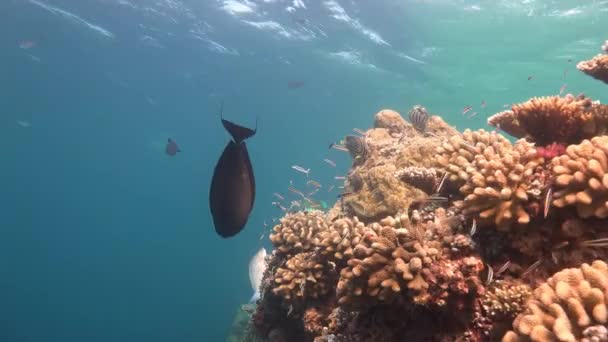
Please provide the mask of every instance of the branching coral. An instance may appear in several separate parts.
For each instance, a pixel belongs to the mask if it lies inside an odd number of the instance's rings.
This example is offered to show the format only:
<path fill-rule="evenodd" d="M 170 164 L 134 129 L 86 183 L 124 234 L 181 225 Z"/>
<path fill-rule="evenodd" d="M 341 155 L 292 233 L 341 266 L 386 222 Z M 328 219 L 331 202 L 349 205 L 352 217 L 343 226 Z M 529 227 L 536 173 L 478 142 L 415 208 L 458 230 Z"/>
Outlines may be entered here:
<path fill-rule="evenodd" d="M 417 241 L 406 228 L 396 229 L 392 227 L 373 224 L 373 228 L 366 235 L 365 239 L 353 249 L 354 257 L 348 261 L 348 266 L 341 271 L 341 275 L 337 287 L 337 293 L 340 304 L 355 304 L 365 299 L 382 302 L 402 301 L 403 297 L 410 295 L 414 296 L 423 294 L 428 287 L 428 285 L 422 276 L 422 269 L 430 266 L 439 254 L 438 245 L 428 241 Z"/>
<path fill-rule="evenodd" d="M 577 69 L 594 78 L 603 82 L 608 83 L 608 54 L 601 54 L 594 57 L 590 60 L 582 61 L 577 64 Z"/>
<path fill-rule="evenodd" d="M 319 234 L 319 241 L 317 245 L 320 254 L 329 256 L 330 259 L 341 260 L 347 260 L 353 256 L 353 248 L 360 243 L 364 236 L 365 232 L 365 225 L 356 218 L 358 217 L 351 218 L 340 218 L 332 223 L 330 229 L 323 231 Z"/>
<path fill-rule="evenodd" d="M 608 217 L 608 173 L 608 136 L 602 136 L 583 141 L 580 145 L 572 145 L 568 147 L 565 155 L 552 159 L 553 171 L 556 176 L 554 185 L 556 189 L 553 195 L 553 204 L 559 208 L 572 205 L 576 207 L 579 215 L 584 218 L 593 217 L 604 218 Z"/>
<path fill-rule="evenodd" d="M 542 159 L 536 157 L 536 152 L 531 144 L 521 140 L 512 145 L 503 137 L 493 132 L 489 133 L 483 130 L 475 131 L 466 130 L 462 135 L 453 136 L 437 150 L 439 154 L 437 161 L 448 172 L 450 180 L 463 183 L 459 190 L 465 196 L 464 200 L 456 203 L 465 215 L 473 214 L 479 217 L 481 223 L 494 223 L 499 230 L 506 230 L 514 223 L 527 224 L 531 217 L 528 206 L 539 201 L 544 187 L 544 182 L 541 169 Z"/>
<path fill-rule="evenodd" d="M 520 341 L 580 341 L 584 335 L 592 335 L 588 328 L 598 325 L 606 325 L 608 321 L 608 308 L 606 304 L 608 289 L 608 266 L 604 261 L 596 260 L 590 265 L 586 263 L 579 268 L 573 268 L 565 269 L 555 274 L 534 290 L 532 299 L 528 301 L 526 310 L 515 318 L 513 325 L 514 330 L 508 332 L 503 338 L 503 342 Z"/>
<path fill-rule="evenodd" d="M 328 293 L 333 290 L 333 280 L 335 280 L 335 270 L 322 258 L 320 258 L 313 253 L 299 253 L 287 260 L 284 266 L 279 267 L 275 272 L 274 281 L 276 285 L 273 289 L 274 294 L 279 295 L 287 302 L 291 304 L 296 303 L 308 298 L 316 299 Z"/>
<path fill-rule="evenodd" d="M 534 142 L 539 146 L 544 146 L 552 143 L 575 144 L 586 138 L 590 138 L 605 133 L 608 127 L 608 107 L 595 103 L 590 99 L 583 96 L 575 97 L 569 94 L 564 97 L 555 96 L 547 97 L 535 97 L 521 104 L 514 105 L 511 110 L 495 114 L 488 119 L 488 124 L 497 127 L 515 137 L 520 138 L 525 138 L 529 141 Z"/>
<path fill-rule="evenodd" d="M 302 252 L 311 251 L 315 246 L 315 242 L 317 242 L 317 234 L 328 229 L 328 225 L 325 219 L 323 212 L 319 211 L 310 211 L 306 212 L 299 212 L 288 214 L 280 220 L 280 223 L 273 228 L 274 233 L 270 234 L 270 240 L 280 253 L 293 255 Z"/>

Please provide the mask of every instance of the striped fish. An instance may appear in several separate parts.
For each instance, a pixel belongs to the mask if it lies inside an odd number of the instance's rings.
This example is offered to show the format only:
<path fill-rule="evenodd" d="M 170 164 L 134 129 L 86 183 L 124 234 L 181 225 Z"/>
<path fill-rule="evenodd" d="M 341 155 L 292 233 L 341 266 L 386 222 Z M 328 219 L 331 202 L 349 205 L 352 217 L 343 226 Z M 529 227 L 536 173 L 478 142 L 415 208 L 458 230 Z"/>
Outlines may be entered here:
<path fill-rule="evenodd" d="M 424 107 L 420 105 L 415 105 L 409 112 L 409 120 L 414 127 L 420 132 L 425 133 L 427 123 L 429 119 L 428 111 Z"/>
<path fill-rule="evenodd" d="M 364 137 L 349 135 L 345 137 L 345 146 L 349 151 L 352 158 L 356 160 L 363 158 L 367 155 L 367 148 L 366 143 Z"/>

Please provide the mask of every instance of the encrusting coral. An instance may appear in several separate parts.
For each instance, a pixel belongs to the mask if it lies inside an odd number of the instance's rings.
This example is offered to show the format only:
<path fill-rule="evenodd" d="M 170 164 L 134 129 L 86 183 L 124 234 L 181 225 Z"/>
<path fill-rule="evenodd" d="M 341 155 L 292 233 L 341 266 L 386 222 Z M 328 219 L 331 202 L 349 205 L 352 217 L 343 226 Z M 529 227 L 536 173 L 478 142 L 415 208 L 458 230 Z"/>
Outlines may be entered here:
<path fill-rule="evenodd" d="M 554 184 L 553 203 L 556 207 L 575 206 L 579 215 L 584 218 L 594 217 L 603 218 L 608 217 L 608 162 L 608 136 L 602 136 L 588 140 L 584 140 L 581 144 L 568 146 L 565 154 L 552 160 L 553 172 L 556 176 Z"/>
<path fill-rule="evenodd" d="M 364 222 L 376 220 L 389 215 L 394 215 L 410 205 L 413 201 L 427 197 L 426 189 L 422 190 L 406 182 L 395 176 L 399 171 L 410 167 L 432 169 L 433 163 L 429 155 L 433 155 L 436 147 L 446 138 L 457 133 L 454 129 L 446 124 L 441 118 L 434 116 L 425 121 L 424 134 L 402 118 L 398 112 L 386 109 L 377 113 L 375 117 L 375 127 L 365 133 L 366 149 L 365 158 L 356 159 L 348 176 L 345 191 L 349 195 L 343 197 L 342 202 L 348 214 L 359 217 Z"/>
<path fill-rule="evenodd" d="M 566 96 L 535 97 L 523 103 L 514 105 L 511 109 L 494 115 L 488 118 L 488 124 L 498 128 L 517 138 L 525 138 L 529 141 L 535 143 L 539 146 L 545 146 L 553 143 L 566 144 L 575 144 L 587 138 L 606 133 L 608 126 L 608 107 L 594 102 L 583 95 L 576 97 L 568 93 Z"/>
<path fill-rule="evenodd" d="M 580 268 L 573 268 L 565 269 L 555 274 L 534 290 L 533 297 L 527 304 L 526 310 L 515 318 L 513 325 L 514 330 L 508 332 L 502 340 L 503 342 L 522 341 L 580 341 L 585 335 L 589 336 L 593 334 L 588 328 L 600 325 L 605 326 L 608 322 L 608 308 L 606 304 L 608 289 L 608 266 L 604 261 L 596 260 L 590 265 L 586 263 L 582 264 Z"/>
<path fill-rule="evenodd" d="M 455 203 L 465 215 L 474 215 L 480 219 L 480 224 L 495 224 L 498 230 L 508 230 L 512 224 L 526 224 L 530 222 L 531 216 L 536 214 L 535 206 L 541 199 L 544 182 L 540 168 L 544 159 L 537 157 L 533 145 L 523 140 L 519 140 L 514 144 L 494 132 L 465 130 L 461 135 L 455 135 L 437 149 L 437 162 L 448 172 L 450 181 L 461 184 L 459 190 L 465 196 L 464 200 Z"/>

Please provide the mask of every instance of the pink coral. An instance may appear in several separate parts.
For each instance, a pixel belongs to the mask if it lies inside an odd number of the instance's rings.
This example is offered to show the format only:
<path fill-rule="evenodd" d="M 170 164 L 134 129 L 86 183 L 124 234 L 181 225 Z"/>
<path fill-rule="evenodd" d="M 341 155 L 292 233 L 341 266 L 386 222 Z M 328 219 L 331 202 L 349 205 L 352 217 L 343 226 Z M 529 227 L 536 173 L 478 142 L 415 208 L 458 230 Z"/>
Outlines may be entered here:
<path fill-rule="evenodd" d="M 547 159 L 551 159 L 557 156 L 564 154 L 566 150 L 566 145 L 557 143 L 553 143 L 548 145 L 544 147 L 536 147 L 536 151 L 537 157 L 541 157 Z"/>

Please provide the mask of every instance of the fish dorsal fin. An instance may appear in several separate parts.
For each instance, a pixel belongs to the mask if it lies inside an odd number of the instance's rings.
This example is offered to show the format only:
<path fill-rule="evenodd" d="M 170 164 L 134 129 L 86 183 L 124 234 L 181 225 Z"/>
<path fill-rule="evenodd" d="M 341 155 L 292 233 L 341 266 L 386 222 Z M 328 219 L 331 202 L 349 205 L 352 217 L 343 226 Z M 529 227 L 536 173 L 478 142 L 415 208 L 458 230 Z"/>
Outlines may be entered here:
<path fill-rule="evenodd" d="M 257 117 L 256 120 L 256 126 L 255 130 L 250 129 L 233 123 L 227 120 L 223 119 L 223 103 L 222 101 L 220 112 L 222 124 L 232 137 L 235 143 L 239 143 L 254 135 L 257 130 Z"/>

